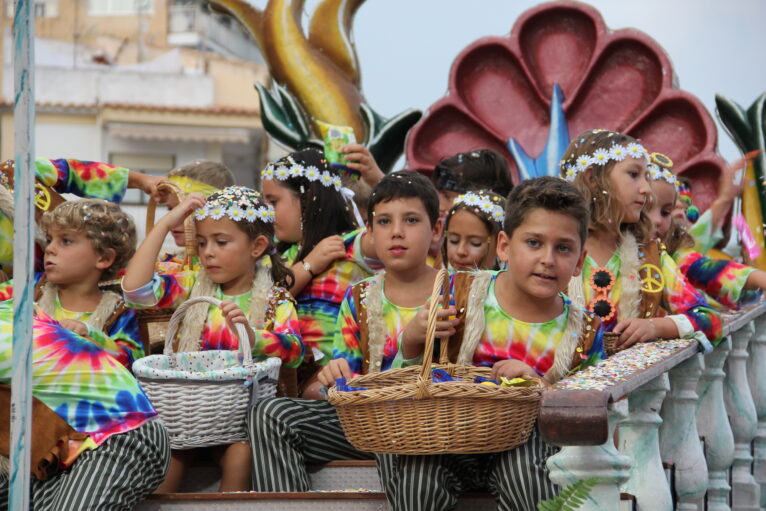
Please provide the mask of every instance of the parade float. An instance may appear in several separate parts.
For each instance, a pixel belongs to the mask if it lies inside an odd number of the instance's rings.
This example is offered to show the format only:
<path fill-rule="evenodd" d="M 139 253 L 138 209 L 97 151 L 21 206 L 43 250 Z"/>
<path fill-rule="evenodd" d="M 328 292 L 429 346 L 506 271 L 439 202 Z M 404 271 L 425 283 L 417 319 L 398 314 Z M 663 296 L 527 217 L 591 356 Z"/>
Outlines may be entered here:
<path fill-rule="evenodd" d="M 387 172 L 405 152 L 408 167 L 428 174 L 442 157 L 487 146 L 507 156 L 514 181 L 541 175 L 558 175 L 558 163 L 571 135 L 596 127 L 628 132 L 654 151 L 665 153 L 676 162 L 674 171 L 694 182 L 695 201 L 703 211 L 713 200 L 725 161 L 716 153 L 717 134 L 713 119 L 697 98 L 677 87 L 670 59 L 651 37 L 634 29 L 610 30 L 596 9 L 576 2 L 551 2 L 528 10 L 517 20 L 508 36 L 481 38 L 457 55 L 449 76 L 448 94 L 434 103 L 424 116 L 412 109 L 386 120 L 365 102 L 360 86 L 360 69 L 351 35 L 354 15 L 364 0 L 322 0 L 310 15 L 308 37 L 302 31 L 303 0 L 270 0 L 263 10 L 244 0 L 209 0 L 214 7 L 237 18 L 258 41 L 275 83 L 271 89 L 258 85 L 263 125 L 274 140 L 290 149 L 321 144 L 317 121 L 352 127 Z M 583 372 L 567 378 L 545 392 L 538 426 L 547 440 L 563 448 L 547 461 L 553 481 L 561 485 L 597 478 L 582 510 L 620 509 L 629 499 L 641 509 L 711 509 L 757 509 L 766 507 L 766 390 L 766 308 L 760 306 L 725 317 L 725 340 L 712 354 L 701 355 L 695 342 L 676 340 L 638 345 Z M 212 494 L 203 475 L 190 482 L 185 494 L 154 495 L 136 509 L 383 509 L 385 504 L 373 463 L 335 462 L 312 469 L 313 492 Z M 717 98 L 720 118 L 742 151 L 765 148 L 764 94 L 747 111 L 723 97 Z M 761 154 L 748 165 L 741 209 L 756 241 L 763 248 L 765 155 Z M 491 495 L 469 495 L 460 500 L 459 509 L 492 509 Z M 619 425 L 619 442 L 612 436 Z M 763 255 L 753 262 L 764 265 Z"/>

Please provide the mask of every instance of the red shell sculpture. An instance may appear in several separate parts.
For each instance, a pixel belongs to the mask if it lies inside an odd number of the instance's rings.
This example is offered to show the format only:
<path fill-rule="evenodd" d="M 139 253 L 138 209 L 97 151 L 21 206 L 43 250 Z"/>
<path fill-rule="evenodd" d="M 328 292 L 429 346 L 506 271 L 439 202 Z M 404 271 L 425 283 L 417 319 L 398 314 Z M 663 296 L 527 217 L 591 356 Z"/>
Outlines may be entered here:
<path fill-rule="evenodd" d="M 406 152 L 409 168 L 429 173 L 442 157 L 486 147 L 504 154 L 511 164 L 514 182 L 519 181 L 519 173 L 508 149 L 508 141 L 514 138 L 533 159 L 544 150 L 551 123 L 550 107 L 555 83 L 563 90 L 563 110 L 570 137 L 593 127 L 625 132 L 641 140 L 647 149 L 668 155 L 675 163 L 674 171 L 693 180 L 695 201 L 702 211 L 713 201 L 724 160 L 716 154 L 717 134 L 713 119 L 698 99 L 690 93 L 677 89 L 670 60 L 659 44 L 646 34 L 634 29 L 610 31 L 597 10 L 585 4 L 552 2 L 527 10 L 517 21 L 508 37 L 487 37 L 477 40 L 458 55 L 451 68 L 447 95 L 435 103 L 409 133 Z"/>

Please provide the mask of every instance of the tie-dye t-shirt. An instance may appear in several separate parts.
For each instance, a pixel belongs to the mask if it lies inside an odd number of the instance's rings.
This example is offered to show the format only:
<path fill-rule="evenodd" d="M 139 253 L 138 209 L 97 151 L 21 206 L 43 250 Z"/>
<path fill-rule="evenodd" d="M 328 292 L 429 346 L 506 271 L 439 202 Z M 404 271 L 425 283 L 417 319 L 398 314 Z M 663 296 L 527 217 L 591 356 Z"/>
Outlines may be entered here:
<path fill-rule="evenodd" d="M 352 294 L 352 286 L 348 290 L 341 304 L 340 311 L 338 315 L 333 347 L 333 358 L 343 358 L 348 362 L 352 372 L 356 374 L 361 374 L 363 369 L 362 352 L 360 346 L 360 329 L 358 315 Z M 402 361 L 398 354 L 399 335 L 421 307 L 411 308 L 397 306 L 388 300 L 383 292 L 381 303 L 386 333 L 382 358 L 379 369 L 381 371 L 401 366 Z M 366 279 L 354 285 L 363 287 L 361 293 L 363 305 L 366 305 L 366 291 L 369 287 L 370 279 Z"/>
<path fill-rule="evenodd" d="M 270 291 L 270 301 L 274 307 L 273 319 L 259 328 L 252 324 L 256 338 L 252 350 L 254 357 L 278 356 L 286 367 L 297 367 L 303 360 L 303 344 L 301 340 L 295 307 L 286 290 L 274 286 Z M 138 309 L 157 308 L 175 308 L 188 299 L 190 292 L 199 274 L 195 270 L 185 272 L 156 274 L 150 282 L 138 289 L 124 292 L 126 303 L 130 306 Z M 201 336 L 201 350 L 237 350 L 239 346 L 238 337 L 228 327 L 220 309 L 211 304 Z M 226 296 L 217 285 L 214 299 L 234 301 L 245 314 L 249 313 L 252 297 L 252 291 L 234 296 Z"/>
<path fill-rule="evenodd" d="M 88 321 L 93 312 L 79 312 L 66 310 L 61 305 L 57 296 L 53 313 L 53 320 L 60 321 L 66 319 L 72 319 L 80 321 L 86 324 L 88 331 L 86 336 L 99 345 L 104 351 L 112 356 L 130 370 L 134 361 L 145 356 L 139 332 L 139 327 L 135 311 L 127 308 L 108 328 L 106 332 L 92 326 Z M 0 301 L 10 300 L 13 296 L 13 280 L 0 284 Z M 44 273 L 36 273 L 34 280 L 36 286 L 43 277 Z"/>
<path fill-rule="evenodd" d="M 495 283 L 500 272 L 494 272 L 484 304 L 486 326 L 473 357 L 474 365 L 491 367 L 498 361 L 509 359 L 519 360 L 530 366 L 540 375 L 544 375 L 553 364 L 556 348 L 561 342 L 568 323 L 569 308 L 573 306 L 563 294 L 564 308 L 563 312 L 555 318 L 543 323 L 529 323 L 513 318 L 503 310 L 495 295 Z M 600 326 L 587 357 L 597 352 L 605 359 L 602 336 L 603 330 Z"/>
<path fill-rule="evenodd" d="M 726 308 L 735 310 L 758 301 L 762 295 L 761 290 L 746 290 L 745 285 L 750 274 L 757 269 L 733 261 L 710 258 L 692 250 L 680 249 L 673 254 L 673 258 L 690 283 L 703 293 L 709 304 L 718 309 Z"/>
<path fill-rule="evenodd" d="M 666 252 L 662 251 L 660 255 L 660 263 L 664 287 L 662 293 L 661 306 L 664 312 L 671 314 L 683 314 L 689 321 L 694 330 L 703 332 L 714 346 L 722 340 L 722 323 L 720 315 L 712 309 L 705 299 L 689 282 L 673 260 Z M 622 277 L 620 273 L 620 265 L 619 250 L 617 250 L 606 264 L 606 268 L 610 270 L 615 277 L 615 282 L 609 295 L 618 310 L 622 291 Z M 594 291 L 590 285 L 590 280 L 594 270 L 600 267 L 590 256 L 586 256 L 581 275 L 583 280 L 584 300 L 587 305 L 593 297 Z M 618 313 L 613 318 L 603 324 L 606 331 L 610 331 L 616 326 Z"/>
<path fill-rule="evenodd" d="M 352 285 L 372 275 L 382 267 L 379 262 L 364 257 L 361 245 L 362 236 L 364 229 L 351 232 L 342 236 L 346 249 L 346 256 L 334 262 L 322 273 L 313 278 L 296 297 L 299 322 L 301 335 L 307 351 L 313 351 L 318 365 L 325 365 L 332 359 L 333 349 L 333 338 L 340 305 L 348 288 Z M 293 245 L 284 252 L 283 256 L 288 266 L 294 265 L 301 248 L 297 245 Z M 314 350 L 320 350 L 323 356 L 319 358 Z"/>
<path fill-rule="evenodd" d="M 35 158 L 36 178 L 60 193 L 70 193 L 81 197 L 102 199 L 117 203 L 121 202 L 127 189 L 129 169 L 114 166 L 103 163 L 68 159 L 55 159 Z M 13 220 L 0 213 L 0 266 L 6 269 L 13 265 Z"/>
<path fill-rule="evenodd" d="M 695 223 L 688 229 L 688 233 L 694 240 L 695 245 L 693 251 L 704 255 L 718 243 L 723 237 L 721 228 L 713 225 L 712 210 L 709 209 L 702 213 Z"/>
<path fill-rule="evenodd" d="M 62 418 L 76 431 L 88 434 L 97 447 L 112 435 L 138 428 L 149 419 L 157 415 L 131 372 L 103 348 L 63 327 L 54 320 L 42 314 L 34 319 L 33 328 L 32 363 L 32 394 Z M 12 367 L 13 299 L 0 302 L 0 383 L 11 384 Z"/>

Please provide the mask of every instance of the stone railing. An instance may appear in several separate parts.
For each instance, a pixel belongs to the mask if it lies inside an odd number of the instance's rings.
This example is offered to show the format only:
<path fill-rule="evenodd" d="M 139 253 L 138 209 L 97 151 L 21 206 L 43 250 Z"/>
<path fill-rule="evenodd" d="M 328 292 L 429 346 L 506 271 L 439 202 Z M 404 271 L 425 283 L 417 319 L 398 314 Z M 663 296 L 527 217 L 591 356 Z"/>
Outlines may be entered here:
<path fill-rule="evenodd" d="M 543 395 L 539 426 L 544 439 L 563 448 L 548 460 L 552 480 L 559 485 L 566 485 L 585 478 L 600 477 L 582 510 L 619 510 L 621 492 L 634 496 L 639 510 L 729 510 L 756 510 L 766 508 L 766 410 L 766 303 L 725 317 L 725 339 L 708 355 L 701 355 L 695 340 L 677 340 L 640 344 L 617 354 L 598 365 L 564 379 Z"/>

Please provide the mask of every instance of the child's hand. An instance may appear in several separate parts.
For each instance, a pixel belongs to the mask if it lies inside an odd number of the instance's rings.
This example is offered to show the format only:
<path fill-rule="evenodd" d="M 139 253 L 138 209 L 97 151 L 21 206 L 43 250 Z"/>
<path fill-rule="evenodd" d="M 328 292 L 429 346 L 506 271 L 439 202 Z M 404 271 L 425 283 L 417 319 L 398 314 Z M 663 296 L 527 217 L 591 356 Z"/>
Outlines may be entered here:
<path fill-rule="evenodd" d="M 238 305 L 231 301 L 225 300 L 221 302 L 221 310 L 228 326 L 231 331 L 236 334 L 237 331 L 235 327 L 237 323 L 244 325 L 248 336 L 248 344 L 252 347 L 255 336 L 254 332 L 244 312 L 240 309 Z M 244 340 L 240 339 L 238 340 L 241 342 Z"/>
<path fill-rule="evenodd" d="M 78 320 L 70 319 L 63 319 L 59 322 L 62 327 L 71 331 L 81 336 L 86 336 L 88 332 L 87 325 L 83 322 Z"/>
<path fill-rule="evenodd" d="M 415 348 L 425 343 L 426 332 L 427 328 L 429 311 L 431 304 L 430 298 L 410 321 L 402 332 L 402 340 L 403 348 L 407 348 L 404 352 L 405 358 L 413 358 L 418 355 L 420 350 Z M 449 317 L 458 314 L 454 305 L 444 309 L 437 310 L 436 323 L 435 338 L 445 339 L 455 334 L 457 325 L 461 322 L 458 318 L 449 319 Z"/>
<path fill-rule="evenodd" d="M 539 376 L 532 367 L 521 361 L 513 359 L 508 359 L 504 360 L 501 360 L 495 363 L 492 368 L 491 378 L 494 380 L 499 382 L 502 377 L 510 379 L 520 377 L 535 378 L 539 378 Z"/>
<path fill-rule="evenodd" d="M 151 196 L 155 201 L 160 202 L 160 196 L 157 189 L 160 183 L 168 181 L 163 177 L 139 172 L 129 171 L 128 178 L 128 188 L 133 188 L 142 190 L 146 194 Z"/>
<path fill-rule="evenodd" d="M 616 347 L 619 349 L 625 349 L 639 342 L 646 342 L 655 340 L 658 336 L 657 327 L 652 319 L 646 319 L 632 318 L 618 322 L 613 331 L 613 332 L 621 335 Z"/>
<path fill-rule="evenodd" d="M 332 360 L 320 370 L 317 376 L 319 382 L 326 387 L 330 387 L 335 385 L 335 380 L 342 377 L 349 379 L 354 376 L 346 359 L 339 358 Z"/>
<path fill-rule="evenodd" d="M 165 224 L 165 227 L 169 230 L 183 223 L 184 220 L 195 211 L 203 207 L 205 203 L 205 199 L 201 194 L 195 193 L 191 193 L 185 197 L 183 201 L 180 202 L 178 206 L 169 211 L 160 221 Z"/>
<path fill-rule="evenodd" d="M 343 147 L 341 151 L 345 156 L 347 160 L 346 166 L 354 170 L 359 171 L 363 180 L 373 188 L 385 175 L 381 170 L 369 150 L 364 146 L 360 144 L 350 144 Z"/>
<path fill-rule="evenodd" d="M 346 258 L 346 248 L 342 237 L 338 235 L 333 235 L 325 238 L 316 245 L 304 259 L 304 260 L 310 264 L 313 273 L 316 275 L 323 273 L 335 260 Z"/>

